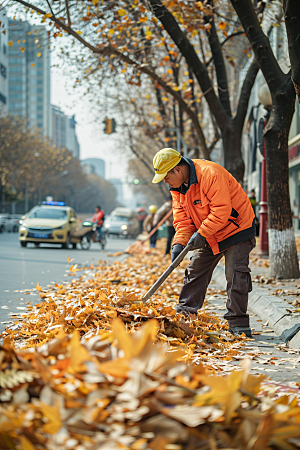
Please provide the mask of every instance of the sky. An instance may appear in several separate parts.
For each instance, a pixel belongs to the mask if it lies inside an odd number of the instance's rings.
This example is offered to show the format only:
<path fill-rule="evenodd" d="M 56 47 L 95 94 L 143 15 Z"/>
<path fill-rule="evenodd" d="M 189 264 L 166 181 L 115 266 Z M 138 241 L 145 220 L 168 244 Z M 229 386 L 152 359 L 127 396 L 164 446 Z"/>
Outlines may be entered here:
<path fill-rule="evenodd" d="M 83 159 L 94 157 L 104 159 L 106 163 L 106 178 L 125 178 L 124 164 L 126 164 L 126 161 L 120 161 L 120 154 L 114 150 L 115 146 L 114 135 L 104 135 L 103 130 L 104 124 L 101 122 L 96 123 L 93 118 L 92 104 L 88 102 L 75 90 L 68 88 L 69 84 L 73 85 L 73 80 L 71 80 L 64 74 L 62 69 L 52 67 L 51 72 L 51 103 L 56 106 L 59 106 L 65 114 L 70 115 L 75 114 L 75 118 L 77 123 L 76 127 L 76 131 L 80 147 L 80 158 Z"/>
<path fill-rule="evenodd" d="M 80 147 L 80 159 L 93 158 L 100 158 L 106 161 L 106 179 L 115 178 L 119 178 L 124 181 L 126 177 L 126 168 L 127 164 L 126 159 L 116 148 L 116 141 L 113 135 L 105 135 L 103 132 L 104 125 L 101 121 L 97 123 L 94 118 L 93 111 L 93 105 L 84 98 L 77 90 L 73 90 L 70 86 L 73 86 L 74 80 L 71 80 L 64 72 L 62 68 L 56 67 L 51 67 L 51 105 L 59 106 L 64 113 L 68 115 L 75 115 L 76 124 L 76 132 Z M 131 200 L 132 196 L 132 191 L 129 186 L 123 184 L 123 195 L 126 200 Z M 56 61 L 55 52 L 51 56 L 52 66 Z"/>

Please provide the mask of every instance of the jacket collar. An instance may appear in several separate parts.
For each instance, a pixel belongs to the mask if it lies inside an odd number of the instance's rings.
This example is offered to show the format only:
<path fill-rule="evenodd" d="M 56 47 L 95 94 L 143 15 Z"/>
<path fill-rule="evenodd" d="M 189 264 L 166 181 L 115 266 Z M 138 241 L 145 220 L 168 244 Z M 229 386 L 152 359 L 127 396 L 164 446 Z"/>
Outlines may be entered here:
<path fill-rule="evenodd" d="M 171 191 L 176 191 L 184 195 L 185 195 L 192 184 L 198 184 L 198 182 L 195 167 L 194 162 L 190 159 L 186 157 L 181 158 L 188 163 L 187 164 L 189 165 L 189 181 L 188 186 L 187 186 L 183 184 L 178 188 L 175 188 L 169 187 L 170 192 Z"/>

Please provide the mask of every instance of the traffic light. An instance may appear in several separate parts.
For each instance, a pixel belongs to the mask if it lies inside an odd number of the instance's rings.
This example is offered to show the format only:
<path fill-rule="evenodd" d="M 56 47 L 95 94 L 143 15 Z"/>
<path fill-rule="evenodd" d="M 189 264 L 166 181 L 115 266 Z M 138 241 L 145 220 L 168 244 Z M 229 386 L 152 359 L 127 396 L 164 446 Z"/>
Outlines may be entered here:
<path fill-rule="evenodd" d="M 116 132 L 116 123 L 115 119 L 104 118 L 106 119 L 103 122 L 105 126 L 104 127 L 104 133 L 107 134 L 111 134 L 115 132 Z"/>
<path fill-rule="evenodd" d="M 138 185 L 140 182 L 140 180 L 136 178 L 136 179 L 133 180 L 133 184 L 136 185 Z"/>

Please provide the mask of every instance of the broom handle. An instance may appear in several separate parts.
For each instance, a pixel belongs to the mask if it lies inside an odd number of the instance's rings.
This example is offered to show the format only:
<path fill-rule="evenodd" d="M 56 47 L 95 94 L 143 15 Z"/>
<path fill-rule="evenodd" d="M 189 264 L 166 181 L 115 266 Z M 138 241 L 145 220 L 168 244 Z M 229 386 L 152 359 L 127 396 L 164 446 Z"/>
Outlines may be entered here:
<path fill-rule="evenodd" d="M 148 235 L 146 239 L 140 243 L 142 243 L 142 244 L 152 237 L 152 236 L 163 223 L 170 217 L 172 213 L 172 208 L 158 223 L 151 231 Z"/>
<path fill-rule="evenodd" d="M 144 304 L 152 296 L 163 283 L 166 279 L 173 271 L 182 261 L 188 252 L 192 249 L 193 246 L 194 245 L 190 244 L 186 246 L 166 270 L 153 285 L 148 291 L 142 298 L 141 300 Z"/>

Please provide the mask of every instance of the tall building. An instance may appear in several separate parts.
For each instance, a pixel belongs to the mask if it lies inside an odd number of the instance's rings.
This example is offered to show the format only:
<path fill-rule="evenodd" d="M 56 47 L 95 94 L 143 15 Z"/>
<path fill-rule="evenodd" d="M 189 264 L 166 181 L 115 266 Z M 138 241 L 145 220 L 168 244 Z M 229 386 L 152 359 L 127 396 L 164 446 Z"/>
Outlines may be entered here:
<path fill-rule="evenodd" d="M 7 112 L 8 104 L 8 41 L 7 34 L 4 34 L 1 32 L 8 29 L 8 20 L 6 14 L 6 10 L 2 9 L 0 12 L 0 112 L 3 108 Z"/>
<path fill-rule="evenodd" d="M 48 38 L 48 34 L 44 26 L 32 26 L 26 21 L 22 22 L 9 19 L 9 27 L 8 38 L 9 44 L 8 48 L 9 76 L 8 80 L 9 84 L 9 112 L 20 117 L 27 116 L 30 126 L 37 127 L 45 136 L 50 136 L 51 130 L 50 87 L 50 54 Z"/>
<path fill-rule="evenodd" d="M 65 115 L 58 106 L 51 105 L 52 123 L 51 137 L 56 146 L 60 147 L 64 147 L 73 152 L 73 156 L 79 158 L 80 156 L 80 147 L 77 139 L 76 130 L 76 123 L 74 115 L 70 117 Z"/>
<path fill-rule="evenodd" d="M 93 172 L 91 172 L 91 169 L 86 168 L 87 173 L 94 173 L 101 177 L 105 179 L 105 161 L 99 158 L 87 158 L 82 161 L 82 165 L 90 168 L 91 167 L 93 168 Z"/>
<path fill-rule="evenodd" d="M 122 204 L 124 203 L 123 185 L 123 183 L 121 179 L 117 179 L 113 178 L 115 179 L 110 179 L 108 180 L 115 188 L 117 192 L 117 201 Z"/>

